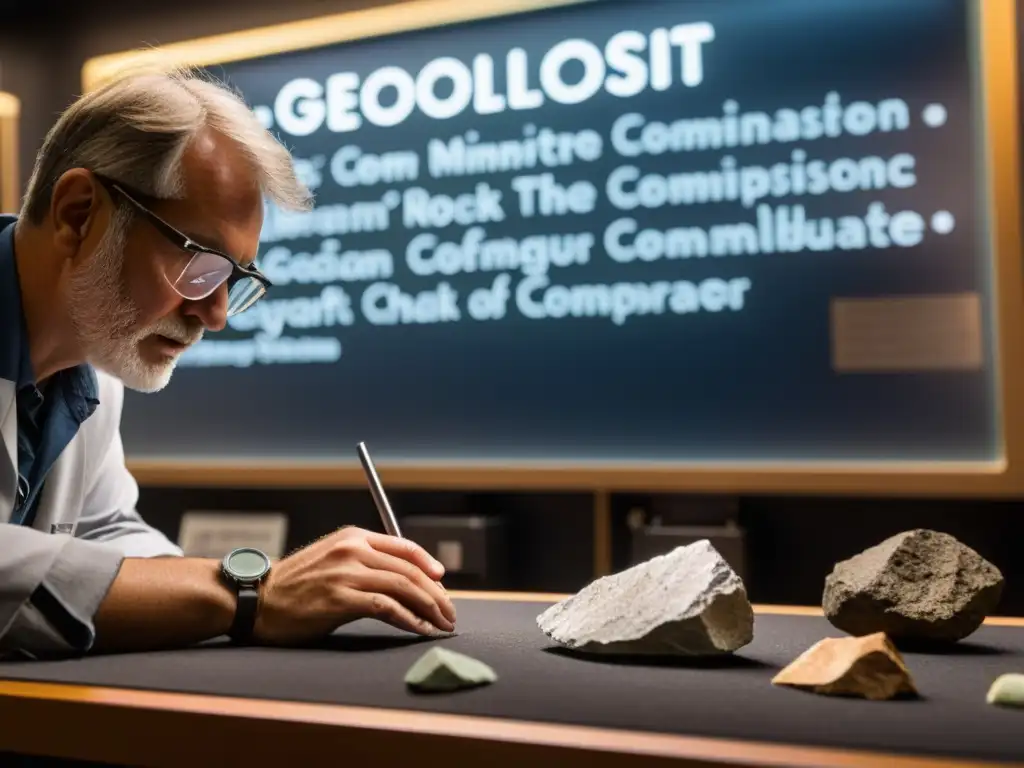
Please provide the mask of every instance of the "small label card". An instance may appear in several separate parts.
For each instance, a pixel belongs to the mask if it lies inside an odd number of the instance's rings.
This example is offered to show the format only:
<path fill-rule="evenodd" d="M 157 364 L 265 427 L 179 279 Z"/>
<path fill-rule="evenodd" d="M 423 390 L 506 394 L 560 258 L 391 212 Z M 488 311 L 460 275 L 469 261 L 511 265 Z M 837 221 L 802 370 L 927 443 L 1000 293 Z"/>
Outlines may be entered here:
<path fill-rule="evenodd" d="M 219 559 L 235 548 L 244 547 L 257 548 L 273 559 L 283 557 L 286 544 L 288 521 L 287 515 L 279 512 L 243 512 L 191 510 L 184 514 L 181 523 L 178 543 L 186 556 Z"/>

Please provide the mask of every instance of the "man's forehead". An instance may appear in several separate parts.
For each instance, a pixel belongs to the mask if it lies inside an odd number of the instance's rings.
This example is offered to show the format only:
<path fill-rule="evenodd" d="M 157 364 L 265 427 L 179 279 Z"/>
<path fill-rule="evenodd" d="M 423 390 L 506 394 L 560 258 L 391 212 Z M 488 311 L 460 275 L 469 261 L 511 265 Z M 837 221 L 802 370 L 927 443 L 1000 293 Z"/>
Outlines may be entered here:
<path fill-rule="evenodd" d="M 250 159 L 236 142 L 210 129 L 205 129 L 198 134 L 183 154 L 182 165 L 186 198 L 194 201 L 199 205 L 215 207 L 222 218 L 244 222 L 251 221 L 254 215 L 262 215 L 262 192 L 257 172 Z"/>
<path fill-rule="evenodd" d="M 199 134 L 183 155 L 182 159 L 185 193 L 182 207 L 188 211 L 191 222 L 182 228 L 183 233 L 200 245 L 229 254 L 245 265 L 255 258 L 263 216 L 262 191 L 250 162 L 235 142 L 208 128 Z"/>

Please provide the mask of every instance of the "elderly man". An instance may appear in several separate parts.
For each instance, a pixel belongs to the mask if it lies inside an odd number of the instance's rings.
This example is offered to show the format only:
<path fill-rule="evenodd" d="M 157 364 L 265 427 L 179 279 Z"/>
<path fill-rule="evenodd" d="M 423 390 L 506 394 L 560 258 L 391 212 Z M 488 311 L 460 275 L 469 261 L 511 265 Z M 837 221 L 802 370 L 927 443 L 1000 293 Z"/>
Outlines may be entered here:
<path fill-rule="evenodd" d="M 254 265 L 265 201 L 293 210 L 309 208 L 309 191 L 297 180 L 290 155 L 231 91 L 189 72 L 139 72 L 83 96 L 60 117 L 40 151 L 19 217 L 0 218 L 0 489 L 0 651 L 36 657 L 183 645 L 226 634 L 241 642 L 284 644 L 312 640 L 355 618 L 374 617 L 417 634 L 454 630 L 454 608 L 439 583 L 443 567 L 412 542 L 355 528 L 343 529 L 274 564 L 256 549 L 226 553 L 223 561 L 188 558 L 136 512 L 137 487 L 125 466 L 119 428 L 124 386 L 151 393 L 167 385 L 179 355 L 207 331 L 221 330 L 230 315 L 246 310 L 266 292 L 269 283 Z"/>

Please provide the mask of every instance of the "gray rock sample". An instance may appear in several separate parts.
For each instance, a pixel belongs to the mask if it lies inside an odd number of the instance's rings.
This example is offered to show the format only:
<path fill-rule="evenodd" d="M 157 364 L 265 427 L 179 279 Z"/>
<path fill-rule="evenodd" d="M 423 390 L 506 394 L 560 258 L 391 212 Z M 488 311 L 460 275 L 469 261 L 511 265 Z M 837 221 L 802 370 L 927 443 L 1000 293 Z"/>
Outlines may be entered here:
<path fill-rule="evenodd" d="M 951 535 L 924 529 L 916 529 L 895 535 L 851 558 L 837 564 L 826 578 L 822 603 L 825 616 L 833 626 L 856 637 L 884 631 L 894 642 L 952 643 L 964 639 L 980 627 L 984 620 L 998 605 L 1005 583 L 1000 570 Z"/>
<path fill-rule="evenodd" d="M 754 615 L 743 582 L 708 540 L 700 540 L 617 573 L 597 579 L 576 594 L 546 609 L 536 620 L 540 629 L 559 645 L 582 653 L 656 656 L 716 656 L 730 653 L 748 644 L 753 638 Z"/>
<path fill-rule="evenodd" d="M 486 664 L 466 655 L 439 647 L 434 647 L 418 659 L 408 670 L 404 679 L 406 684 L 414 690 L 434 692 L 455 690 L 489 684 L 497 680 L 497 674 Z"/>

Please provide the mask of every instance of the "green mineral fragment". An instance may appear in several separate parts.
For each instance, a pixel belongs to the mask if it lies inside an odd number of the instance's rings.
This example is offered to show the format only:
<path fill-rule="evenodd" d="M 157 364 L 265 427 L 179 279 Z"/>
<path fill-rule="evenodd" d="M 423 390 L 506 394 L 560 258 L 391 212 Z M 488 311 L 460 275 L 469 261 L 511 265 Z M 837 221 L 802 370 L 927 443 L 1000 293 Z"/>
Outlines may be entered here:
<path fill-rule="evenodd" d="M 468 656 L 439 647 L 434 647 L 423 655 L 410 667 L 405 676 L 405 683 L 413 689 L 425 691 L 448 691 L 488 684 L 497 680 L 497 675 L 489 666 Z"/>
<path fill-rule="evenodd" d="M 986 697 L 987 703 L 996 705 L 1014 707 L 1024 707 L 1024 674 L 1003 674 L 996 679 L 991 686 Z"/>

